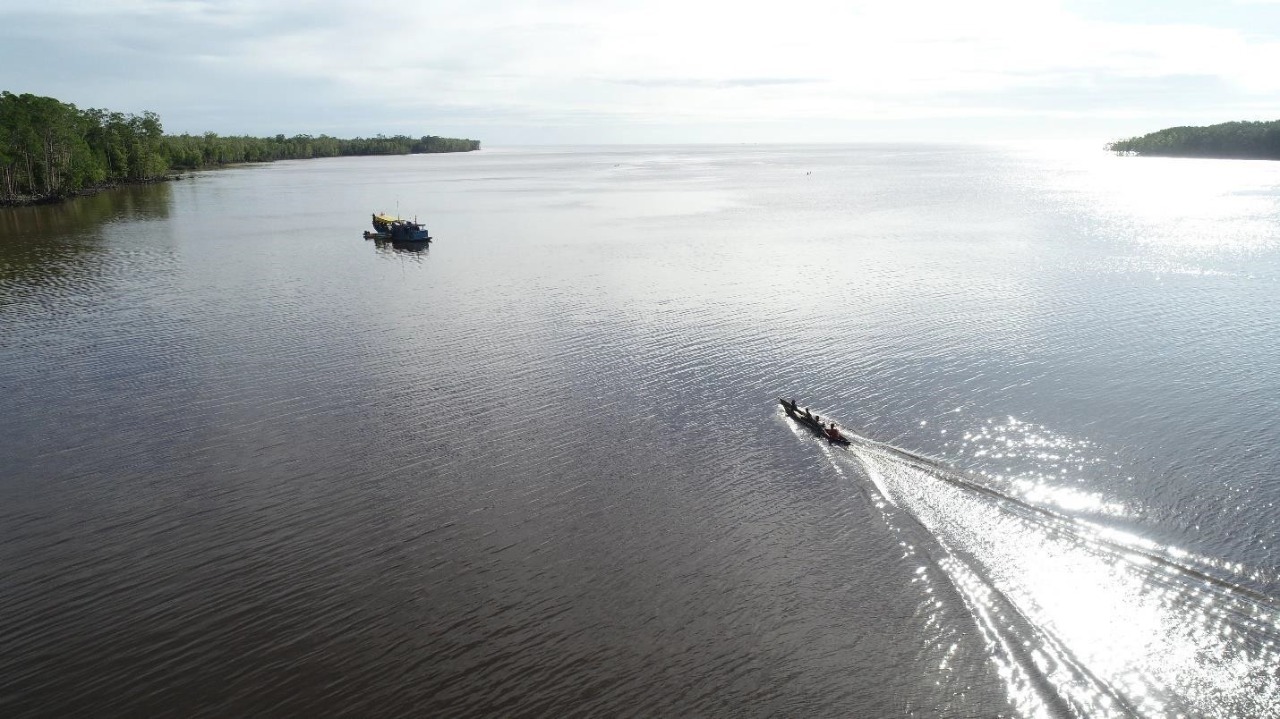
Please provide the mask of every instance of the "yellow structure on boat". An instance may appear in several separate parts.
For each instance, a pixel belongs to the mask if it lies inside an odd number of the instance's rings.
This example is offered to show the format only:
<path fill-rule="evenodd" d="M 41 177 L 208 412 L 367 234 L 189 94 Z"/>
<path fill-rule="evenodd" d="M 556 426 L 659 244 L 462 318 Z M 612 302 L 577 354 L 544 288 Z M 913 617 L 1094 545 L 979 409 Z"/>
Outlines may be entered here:
<path fill-rule="evenodd" d="M 416 220 L 410 221 L 391 216 L 384 213 L 372 213 L 372 222 L 375 232 L 365 232 L 365 238 L 389 239 L 395 241 L 422 242 L 429 242 L 431 239 L 426 228 L 422 227 Z"/>

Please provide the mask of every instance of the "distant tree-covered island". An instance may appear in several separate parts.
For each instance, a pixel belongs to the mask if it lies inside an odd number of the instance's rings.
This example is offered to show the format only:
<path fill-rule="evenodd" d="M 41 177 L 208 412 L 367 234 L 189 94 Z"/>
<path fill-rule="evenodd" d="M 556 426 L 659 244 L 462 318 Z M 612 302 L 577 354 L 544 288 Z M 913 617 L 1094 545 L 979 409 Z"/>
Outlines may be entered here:
<path fill-rule="evenodd" d="M 160 118 L 154 113 L 130 114 L 97 109 L 82 110 L 53 98 L 0 92 L 0 203 L 9 205 L 51 201 L 123 183 L 139 183 L 171 178 L 175 172 L 223 166 L 228 164 L 328 157 L 478 151 L 480 141 L 432 136 L 416 138 L 401 136 L 346 139 L 305 135 L 264 137 L 164 134 Z"/>
<path fill-rule="evenodd" d="M 1188 126 L 1168 128 L 1141 136 L 1110 143 L 1106 148 L 1119 153 L 1129 153 L 1146 156 L 1181 157 L 1230 159 L 1257 159 L 1280 160 L 1280 121 L 1238 121 L 1200 127 Z"/>

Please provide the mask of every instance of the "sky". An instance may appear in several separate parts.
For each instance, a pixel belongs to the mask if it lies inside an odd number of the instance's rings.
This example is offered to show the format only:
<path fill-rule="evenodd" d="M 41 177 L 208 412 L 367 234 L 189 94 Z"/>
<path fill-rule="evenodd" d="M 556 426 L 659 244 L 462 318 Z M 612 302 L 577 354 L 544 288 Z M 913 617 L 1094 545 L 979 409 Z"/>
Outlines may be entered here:
<path fill-rule="evenodd" d="M 765 3 L 752 0 L 295 0 L 0 0 L 0 90 L 49 96 L 87 108 L 159 113 L 166 131 L 227 134 L 434 135 L 480 139 L 487 146 L 532 144 L 1088 140 L 1100 143 L 1173 126 L 1280 117 L 1280 0 L 793 0 Z"/>

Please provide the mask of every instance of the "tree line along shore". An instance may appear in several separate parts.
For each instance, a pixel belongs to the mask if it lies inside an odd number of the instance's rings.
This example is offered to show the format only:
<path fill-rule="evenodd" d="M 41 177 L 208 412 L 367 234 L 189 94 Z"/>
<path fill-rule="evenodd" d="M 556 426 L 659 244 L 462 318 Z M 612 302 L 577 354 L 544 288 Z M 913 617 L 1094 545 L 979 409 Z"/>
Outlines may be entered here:
<path fill-rule="evenodd" d="M 265 137 L 221 136 L 214 133 L 165 135 L 157 113 L 131 114 L 98 109 L 81 109 L 53 98 L 0 91 L 0 205 L 30 204 L 52 201 L 120 184 L 149 182 L 171 178 L 176 172 L 217 167 L 229 164 L 329 157 L 473 151 L 480 148 L 479 140 L 427 136 L 412 138 L 404 135 L 349 139 L 305 135 Z"/>
<path fill-rule="evenodd" d="M 1141 136 L 1109 143 L 1106 148 L 1114 152 L 1150 156 L 1229 159 L 1255 159 L 1280 160 L 1280 120 L 1274 121 L 1238 121 L 1199 127 L 1187 126 L 1167 128 Z"/>

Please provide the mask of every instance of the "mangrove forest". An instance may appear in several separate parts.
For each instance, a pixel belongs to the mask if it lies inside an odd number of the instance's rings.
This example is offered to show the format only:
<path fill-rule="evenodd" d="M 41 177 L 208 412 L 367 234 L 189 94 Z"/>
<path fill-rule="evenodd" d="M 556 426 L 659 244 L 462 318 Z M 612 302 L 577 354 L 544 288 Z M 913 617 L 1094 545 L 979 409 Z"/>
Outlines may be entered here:
<path fill-rule="evenodd" d="M 1200 127 L 1186 126 L 1169 128 L 1137 137 L 1110 143 L 1106 148 L 1116 152 L 1150 156 L 1235 159 L 1257 159 L 1280 160 L 1280 121 L 1238 121 Z"/>
<path fill-rule="evenodd" d="M 416 138 L 400 136 L 346 139 L 306 135 L 265 137 L 221 136 L 214 133 L 166 135 L 156 112 L 133 114 L 97 109 L 82 109 L 50 97 L 0 92 L 0 204 L 15 204 L 57 199 L 117 184 L 145 182 L 167 178 L 176 172 L 223 166 L 229 164 L 329 157 L 472 151 L 480 148 L 480 141 L 432 136 Z"/>

